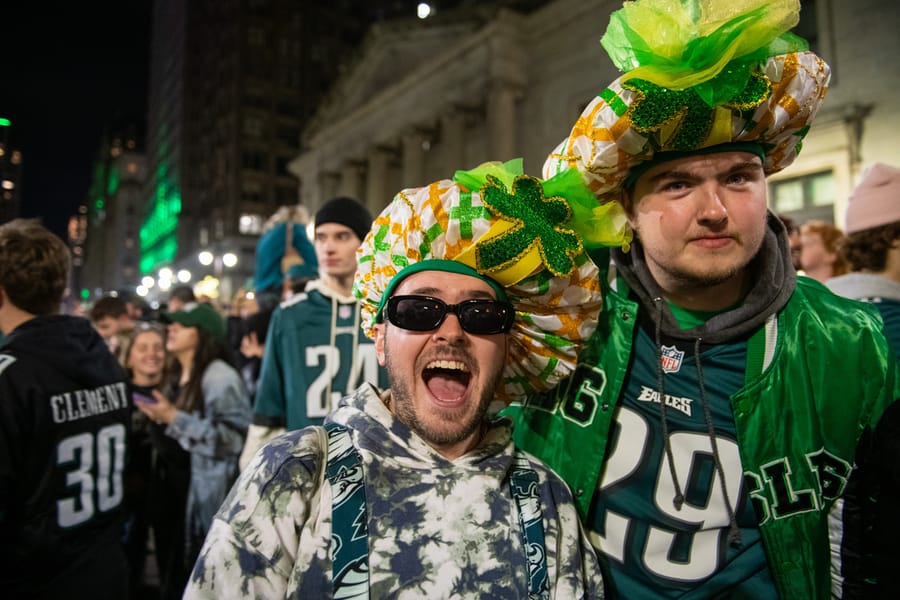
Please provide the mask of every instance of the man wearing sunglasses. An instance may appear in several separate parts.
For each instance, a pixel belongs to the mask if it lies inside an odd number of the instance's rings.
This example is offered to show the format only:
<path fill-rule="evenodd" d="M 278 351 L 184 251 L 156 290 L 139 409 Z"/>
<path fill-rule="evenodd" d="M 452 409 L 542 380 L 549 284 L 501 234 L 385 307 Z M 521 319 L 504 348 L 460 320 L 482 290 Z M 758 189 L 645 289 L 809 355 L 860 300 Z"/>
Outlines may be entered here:
<path fill-rule="evenodd" d="M 321 427 L 290 433 L 267 444 L 247 468 L 218 515 L 193 572 L 185 598 L 215 597 L 220 589 L 257 597 L 586 598 L 602 598 L 602 581 L 594 554 L 579 525 L 571 493 L 552 471 L 513 447 L 509 421 L 493 415 L 507 400 L 551 387 L 572 370 L 576 351 L 593 329 L 600 306 L 595 267 L 587 258 L 579 235 L 571 229 L 572 210 L 565 198 L 545 193 L 542 182 L 521 175 L 521 164 L 493 165 L 421 188 L 402 191 L 375 221 L 359 252 L 354 291 L 362 301 L 366 332 L 374 338 L 378 362 L 387 368 L 390 388 L 381 392 L 368 383 L 343 399 Z M 586 192 L 578 176 L 568 179 L 575 189 Z"/>

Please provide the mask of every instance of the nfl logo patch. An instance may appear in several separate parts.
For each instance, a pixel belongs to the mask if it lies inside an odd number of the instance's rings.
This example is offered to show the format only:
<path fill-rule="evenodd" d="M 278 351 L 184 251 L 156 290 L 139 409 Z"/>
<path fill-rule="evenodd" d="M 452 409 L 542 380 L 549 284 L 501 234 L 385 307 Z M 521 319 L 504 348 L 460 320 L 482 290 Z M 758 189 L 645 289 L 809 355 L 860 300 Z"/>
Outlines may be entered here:
<path fill-rule="evenodd" d="M 339 319 L 344 320 L 349 319 L 352 315 L 353 308 L 348 305 L 341 305 L 339 308 Z"/>
<path fill-rule="evenodd" d="M 684 351 L 679 351 L 674 345 L 670 347 L 666 346 L 661 346 L 661 362 L 663 371 L 667 373 L 675 373 L 679 371 L 681 366 L 684 355 Z"/>

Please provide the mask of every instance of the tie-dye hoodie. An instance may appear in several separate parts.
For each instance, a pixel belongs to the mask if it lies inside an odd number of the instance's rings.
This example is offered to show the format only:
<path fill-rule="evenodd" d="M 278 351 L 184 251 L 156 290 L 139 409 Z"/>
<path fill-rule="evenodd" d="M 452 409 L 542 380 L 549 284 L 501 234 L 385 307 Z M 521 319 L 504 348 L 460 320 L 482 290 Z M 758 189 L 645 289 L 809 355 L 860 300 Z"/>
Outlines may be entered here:
<path fill-rule="evenodd" d="M 368 525 L 369 598 L 528 599 L 527 561 L 519 523 L 519 511 L 510 491 L 509 473 L 515 454 L 508 419 L 491 421 L 479 446 L 456 460 L 449 462 L 391 414 L 375 389 L 366 384 L 341 402 L 329 419 L 346 427 L 363 461 Z M 214 521 L 189 582 L 185 598 L 332 598 L 332 487 L 321 476 L 324 437 L 314 427 L 288 433 L 264 446 L 238 480 Z M 529 455 L 530 467 L 537 473 L 545 539 L 550 598 L 602 598 L 604 589 L 596 557 L 581 529 L 570 490 L 553 472 Z"/>

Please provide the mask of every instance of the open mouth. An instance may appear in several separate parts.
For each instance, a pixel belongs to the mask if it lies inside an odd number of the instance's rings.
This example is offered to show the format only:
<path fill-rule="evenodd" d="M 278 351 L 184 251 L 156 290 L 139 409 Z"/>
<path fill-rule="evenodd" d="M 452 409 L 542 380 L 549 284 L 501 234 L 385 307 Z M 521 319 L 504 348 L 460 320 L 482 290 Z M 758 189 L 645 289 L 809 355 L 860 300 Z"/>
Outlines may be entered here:
<path fill-rule="evenodd" d="M 454 360 L 435 360 L 428 363 L 423 370 L 422 377 L 429 391 L 438 401 L 450 403 L 459 401 L 464 397 L 471 379 L 471 373 L 468 367 L 460 361 Z"/>

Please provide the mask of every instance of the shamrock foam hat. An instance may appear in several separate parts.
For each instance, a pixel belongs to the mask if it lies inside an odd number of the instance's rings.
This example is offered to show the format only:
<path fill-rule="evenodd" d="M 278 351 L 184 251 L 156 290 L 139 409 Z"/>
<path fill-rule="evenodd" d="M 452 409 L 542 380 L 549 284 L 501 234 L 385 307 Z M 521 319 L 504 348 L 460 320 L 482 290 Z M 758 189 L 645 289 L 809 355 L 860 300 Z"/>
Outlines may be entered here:
<path fill-rule="evenodd" d="M 799 21 L 800 0 L 635 0 L 613 14 L 602 43 L 616 66 L 625 72 L 587 105 L 566 139 L 554 149 L 545 163 L 543 173 L 546 178 L 566 169 L 576 168 L 601 202 L 620 199 L 622 189 L 653 164 L 687 155 L 735 149 L 753 152 L 762 157 L 766 174 L 776 173 L 792 163 L 827 90 L 831 70 L 823 60 L 806 49 L 806 41 L 787 31 Z"/>
<path fill-rule="evenodd" d="M 584 248 L 605 245 L 626 245 L 632 237 L 624 213 L 618 205 L 598 206 L 592 193 L 584 185 L 577 172 L 571 171 L 545 182 L 522 174 L 521 159 L 502 164 L 489 162 L 469 172 L 458 171 L 452 180 L 441 180 L 424 187 L 402 190 L 377 218 L 359 250 L 354 292 L 361 301 L 366 331 L 372 337 L 387 298 L 406 275 L 428 269 L 457 271 L 485 279 L 496 291 L 498 297 L 512 303 L 516 312 L 500 401 L 511 401 L 534 391 L 550 389 L 574 369 L 579 348 L 595 329 L 602 302 L 597 268 L 589 259 Z"/>

